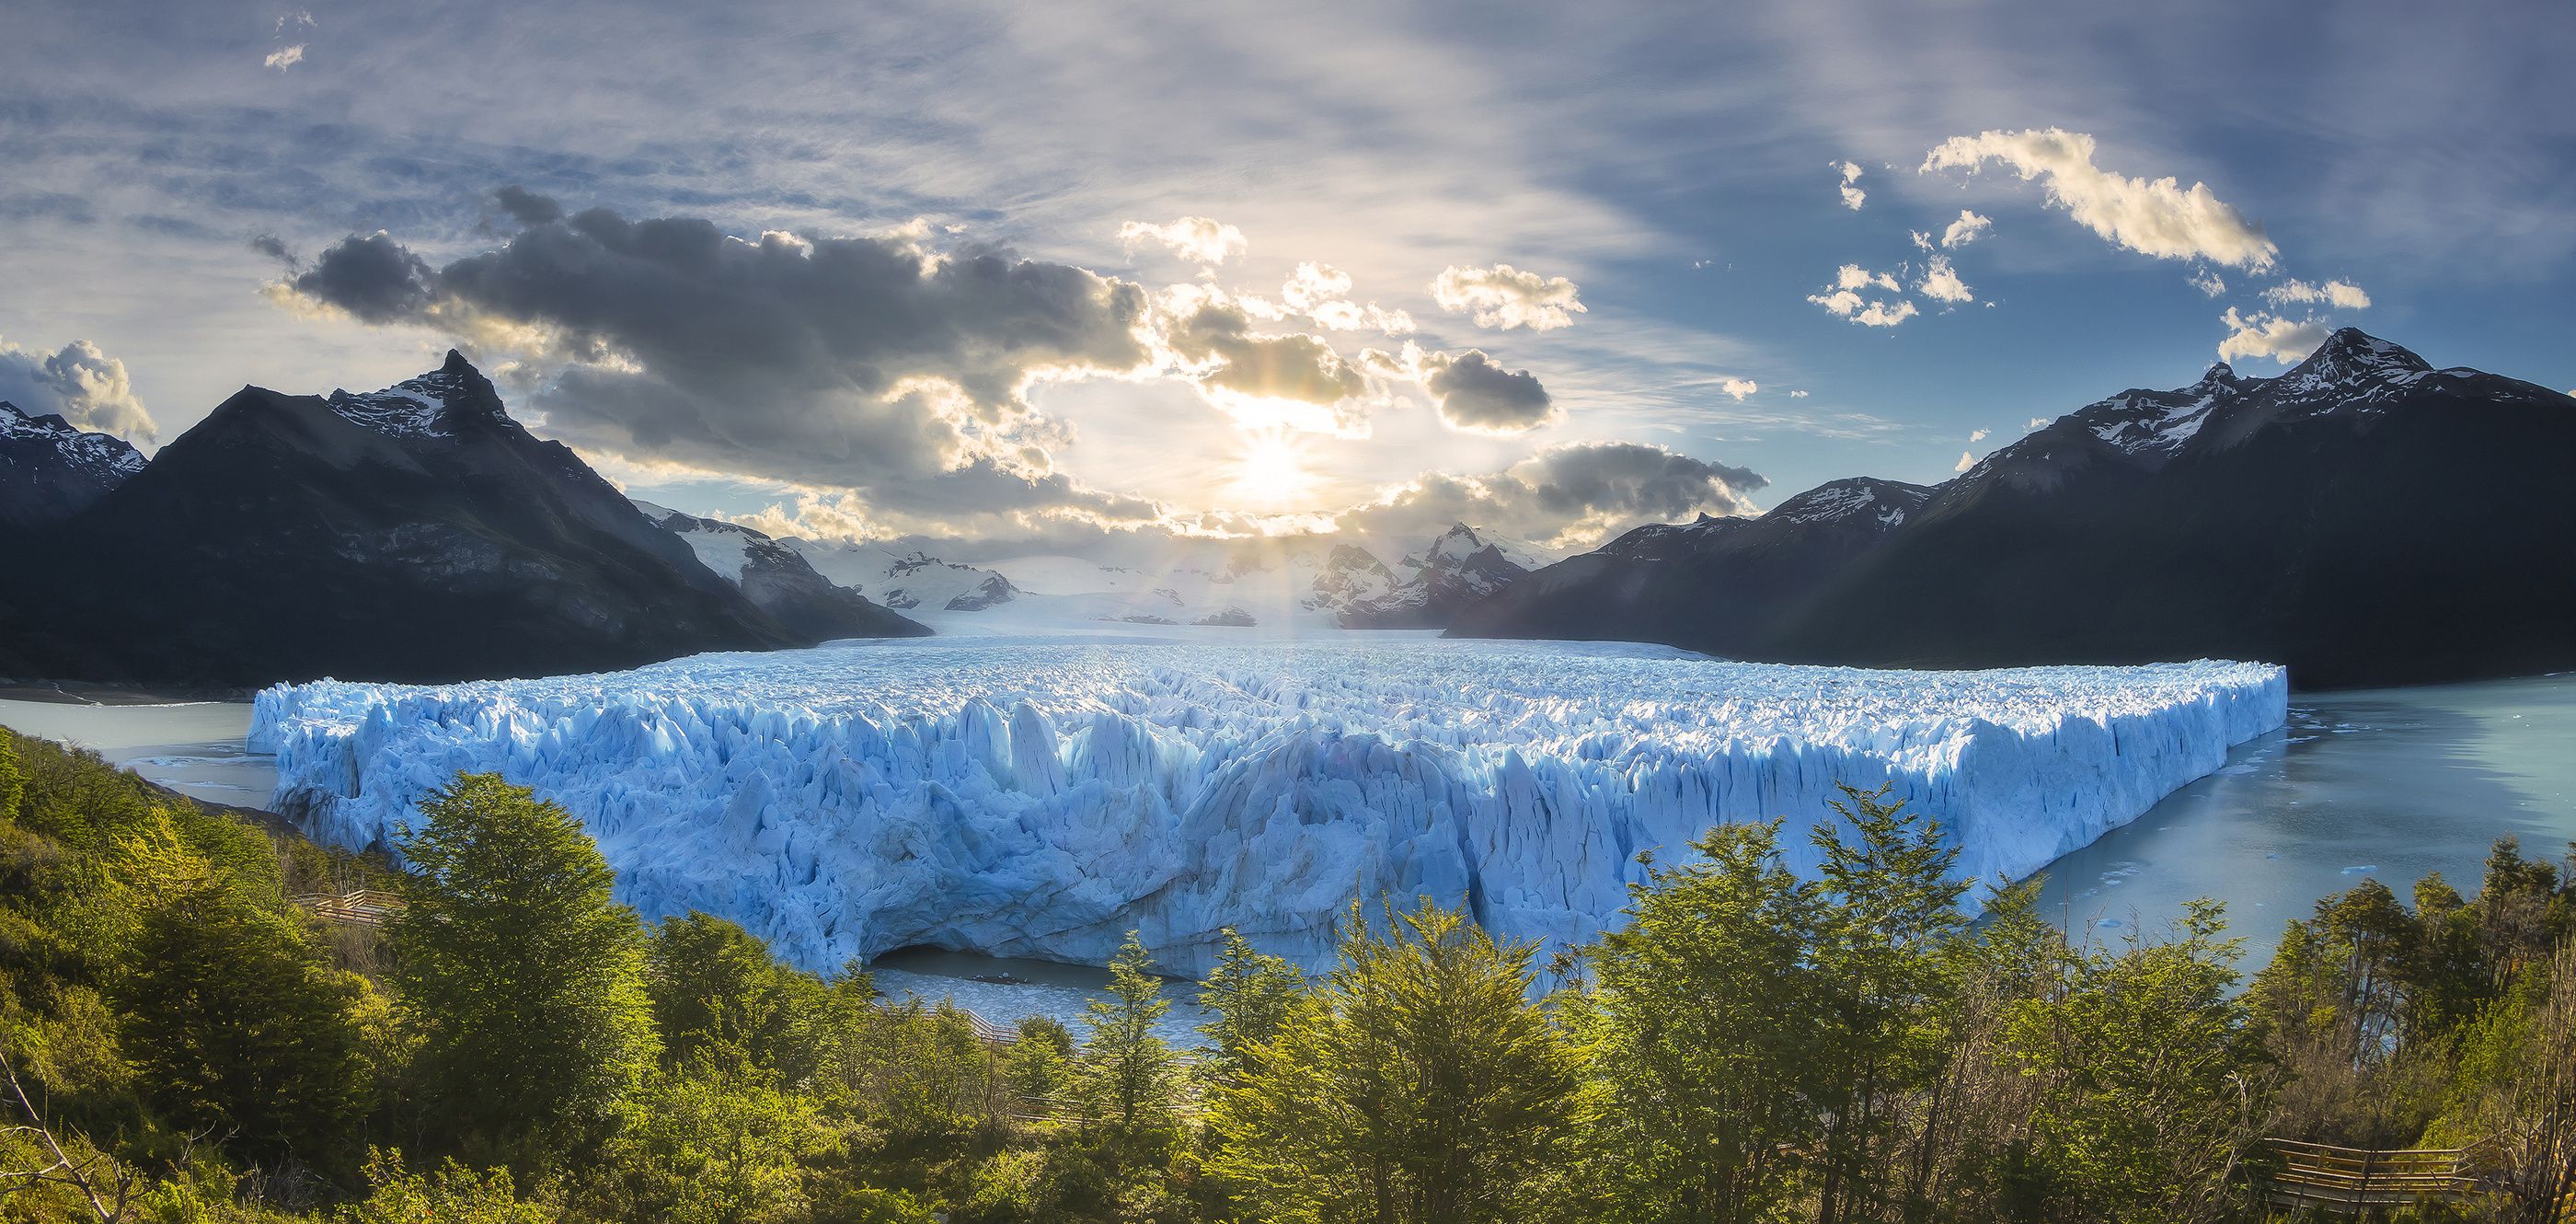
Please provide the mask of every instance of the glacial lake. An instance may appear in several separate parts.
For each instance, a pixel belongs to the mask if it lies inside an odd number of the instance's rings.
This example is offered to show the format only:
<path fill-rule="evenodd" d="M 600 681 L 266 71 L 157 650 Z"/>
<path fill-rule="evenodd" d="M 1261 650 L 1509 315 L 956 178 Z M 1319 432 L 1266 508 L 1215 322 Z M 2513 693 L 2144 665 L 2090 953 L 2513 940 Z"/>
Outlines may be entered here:
<path fill-rule="evenodd" d="M 2223 769 L 2174 793 L 2140 819 L 2049 865 L 2040 903 L 2043 914 L 2101 940 L 2168 925 L 2194 896 L 2224 900 L 2249 971 L 2267 960 L 2287 920 L 2306 916 L 2318 899 L 2372 876 L 2405 896 L 2419 877 L 2437 870 L 2465 893 L 2474 889 L 2489 846 L 2499 835 L 2517 835 L 2527 855 L 2557 859 L 2576 838 L 2576 674 L 2460 685 L 2293 695 L 2287 728 L 2238 746 Z M 209 801 L 258 807 L 274 784 L 274 770 L 243 747 L 250 707 L 241 703 L 94 705 L 0 699 L 0 726 L 81 744 L 148 778 Z M 947 995 L 1005 1027 L 1027 1014 L 1053 1014 L 1081 1033 L 1082 1004 L 1106 983 L 1102 970 L 930 952 L 905 952 L 879 963 L 879 983 L 890 994 Z M 1166 1035 L 1181 1040 L 1199 1019 L 1186 986 L 1179 983 Z"/>

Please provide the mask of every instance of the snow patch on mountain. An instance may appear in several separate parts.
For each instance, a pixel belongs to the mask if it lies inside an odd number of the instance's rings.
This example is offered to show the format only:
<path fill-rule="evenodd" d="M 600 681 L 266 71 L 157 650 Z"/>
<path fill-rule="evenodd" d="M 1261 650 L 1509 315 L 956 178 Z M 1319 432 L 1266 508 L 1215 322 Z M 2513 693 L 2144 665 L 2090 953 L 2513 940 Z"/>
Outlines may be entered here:
<path fill-rule="evenodd" d="M 0 446 L 0 464 L 18 465 L 18 449 L 47 448 L 64 467 L 112 485 L 141 471 L 147 461 L 131 443 L 110 434 L 82 430 L 59 415 L 30 416 L 8 401 L 0 401 L 0 441 L 14 445 Z"/>
<path fill-rule="evenodd" d="M 2032 872 L 2223 764 L 2228 746 L 2283 725 L 2287 694 L 2281 669 L 2232 662 L 1916 673 L 1732 664 L 1653 647 L 1358 637 L 1229 645 L 1219 629 L 1091 636 L 843 643 L 807 651 L 706 655 L 614 674 L 422 687 L 324 682 L 271 688 L 257 697 L 251 743 L 278 758 L 277 806 L 335 845 L 387 844 L 459 770 L 496 771 L 573 811 L 617 870 L 619 897 L 651 917 L 699 908 L 741 922 L 799 964 L 821 969 L 913 944 L 1100 964 L 1133 927 L 1169 971 L 1203 971 L 1227 926 L 1311 967 L 1329 959 L 1333 925 L 1351 900 L 1423 895 L 1466 905 L 1496 934 L 1575 943 L 1618 923 L 1643 850 L 1671 863 L 1714 824 L 1786 817 L 1792 866 L 1815 869 L 1804 828 L 1828 820 L 1833 783 L 1883 784 L 1941 821 L 1966 873 L 1989 884 Z"/>

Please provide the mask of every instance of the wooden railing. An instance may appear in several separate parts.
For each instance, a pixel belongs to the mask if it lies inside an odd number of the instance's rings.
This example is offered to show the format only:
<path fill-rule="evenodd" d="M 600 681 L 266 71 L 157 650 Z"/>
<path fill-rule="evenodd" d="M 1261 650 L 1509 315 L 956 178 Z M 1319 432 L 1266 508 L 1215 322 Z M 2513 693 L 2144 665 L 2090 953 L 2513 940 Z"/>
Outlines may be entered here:
<path fill-rule="evenodd" d="M 2280 1170 L 2263 1179 L 2266 1196 L 2275 1206 L 2318 1209 L 2343 1214 L 2362 1214 L 2388 1207 L 2434 1201 L 2463 1202 L 2480 1189 L 2470 1173 L 2470 1153 L 2463 1149 L 2364 1150 L 2275 1138 L 2266 1142 L 2280 1160 Z"/>
<path fill-rule="evenodd" d="M 322 893 L 301 895 L 290 898 L 291 902 L 314 913 L 326 921 L 380 927 L 405 905 L 400 895 L 385 890 L 361 889 L 341 894 Z"/>

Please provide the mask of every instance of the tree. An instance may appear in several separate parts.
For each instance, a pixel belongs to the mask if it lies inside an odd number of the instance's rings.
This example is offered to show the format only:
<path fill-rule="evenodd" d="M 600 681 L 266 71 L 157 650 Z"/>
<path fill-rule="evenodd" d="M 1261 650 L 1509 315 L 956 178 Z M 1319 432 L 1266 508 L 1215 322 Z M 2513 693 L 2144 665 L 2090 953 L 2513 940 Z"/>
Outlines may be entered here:
<path fill-rule="evenodd" d="M 612 872 L 573 816 L 494 775 L 468 774 L 423 804 L 424 825 L 399 845 L 412 872 L 403 885 L 407 906 L 391 927 L 403 1017 L 419 1039 L 419 1096 L 428 1116 L 447 1128 L 456 1146 L 479 1159 L 534 1169 L 606 1129 L 616 1104 L 634 1090 L 655 1056 L 655 1042 L 643 979 L 643 936 L 634 912 L 611 900 Z"/>
<path fill-rule="evenodd" d="M 1161 980 L 1152 973 L 1152 961 L 1137 932 L 1131 931 L 1110 965 L 1110 998 L 1090 1000 L 1088 1022 L 1093 1032 L 1083 1051 L 1083 1066 L 1093 1092 L 1121 1130 L 1133 1131 L 1141 1120 L 1169 1104 L 1174 1058 L 1153 1027 L 1171 1006 L 1161 995 Z"/>
<path fill-rule="evenodd" d="M 1202 985 L 1200 1004 L 1215 1015 L 1200 1031 L 1215 1043 L 1213 1065 L 1216 1076 L 1227 1081 L 1238 1080 L 1253 1070 L 1253 1051 L 1274 1037 L 1305 987 L 1304 975 L 1285 959 L 1258 952 L 1232 927 L 1223 929 L 1225 946 L 1218 963 Z"/>
<path fill-rule="evenodd" d="M 1937 1022 L 1957 986 L 1952 977 L 1968 928 L 1958 903 L 1972 882 L 1950 878 L 1958 851 L 1944 844 L 1938 824 L 1885 799 L 1889 787 L 1866 793 L 1848 785 L 1831 805 L 1852 827 L 1856 841 L 1829 823 L 1816 830 L 1821 894 L 1811 962 L 1819 1040 L 1807 1093 L 1821 1121 L 1817 1159 L 1820 1224 L 1877 1214 L 1894 1180 L 1898 1110 L 1911 1095 L 1928 1087 L 1945 1059 L 1945 1028 Z"/>
<path fill-rule="evenodd" d="M 1780 861 L 1775 823 L 1718 826 L 1692 844 L 1700 859 L 1679 867 L 1653 869 L 1647 883 L 1633 887 L 1629 926 L 1605 936 L 1594 959 L 1599 984 L 1585 1025 L 1607 1095 L 1604 1131 L 1610 1152 L 1608 1179 L 1621 1218 L 1640 1221 L 1746 1221 L 1771 1218 L 1793 1195 L 1791 1152 L 1802 1150 L 1816 1127 L 1801 1092 L 1819 1039 L 1812 949 L 1818 917 L 1814 887 L 1797 881 Z"/>
<path fill-rule="evenodd" d="M 16 749 L 14 734 L 0 729 L 0 822 L 15 822 L 25 790 L 25 774 Z"/>
<path fill-rule="evenodd" d="M 629 1121 L 605 1146 L 593 1171 L 596 1214 L 605 1219 L 662 1221 L 666 1224 L 735 1224 L 804 1218 L 810 1205 L 803 1164 L 837 1150 L 840 1138 L 824 1124 L 812 1097 L 780 1088 L 771 1073 L 701 1058 L 655 1073 L 635 1102 Z"/>
<path fill-rule="evenodd" d="M 1208 1164 L 1255 1213 L 1283 1219 L 1382 1224 L 1453 1224 L 1535 1216 L 1557 1192 L 1575 1140 L 1591 1122 L 1581 1059 L 1542 1001 L 1531 1000 L 1533 945 L 1500 945 L 1463 915 L 1424 900 L 1416 911 L 1389 916 L 1385 933 L 1368 931 L 1356 906 L 1334 969 L 1296 1006 L 1273 1040 L 1257 1049 L 1254 1070 L 1240 1086 L 1218 1090 L 1211 1121 L 1227 1143 Z"/>
<path fill-rule="evenodd" d="M 667 1065 L 675 1066 L 703 1056 L 742 1061 L 777 1073 L 790 1083 L 802 1083 L 817 1073 L 821 1060 L 820 1046 L 834 1010 L 831 988 L 819 978 L 776 961 L 766 943 L 729 921 L 696 911 L 665 919 L 653 929 L 647 950 L 646 982 Z"/>
<path fill-rule="evenodd" d="M 281 916 L 249 906 L 214 883 L 200 881 L 152 904 L 143 917 L 128 973 L 117 992 L 124 1009 L 122 1040 L 149 1100 L 189 1130 L 231 1134 L 231 1144 L 262 1158 L 293 1154 L 318 1165 L 350 1137 L 372 1101 L 371 1070 L 354 1010 L 365 992 L 360 980 L 325 967 L 299 930 Z"/>

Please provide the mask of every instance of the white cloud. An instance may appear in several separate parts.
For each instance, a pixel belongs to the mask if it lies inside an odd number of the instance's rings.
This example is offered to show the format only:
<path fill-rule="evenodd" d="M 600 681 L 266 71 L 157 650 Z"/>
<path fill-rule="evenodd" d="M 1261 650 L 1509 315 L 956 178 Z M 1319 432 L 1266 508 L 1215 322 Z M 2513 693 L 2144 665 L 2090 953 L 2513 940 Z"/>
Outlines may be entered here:
<path fill-rule="evenodd" d="M 1854 263 L 1838 267 L 1835 284 L 1829 290 L 1808 296 L 1807 300 L 1822 307 L 1832 314 L 1866 326 L 1893 327 L 1920 313 L 1913 303 L 1901 300 L 1870 300 L 1863 297 L 1860 290 L 1879 290 L 1901 294 L 1902 286 L 1893 274 L 1872 272 Z"/>
<path fill-rule="evenodd" d="M 1934 255 L 1929 257 L 1924 275 L 1917 283 L 1917 291 L 1925 297 L 1953 304 L 1973 301 L 1973 292 L 1957 275 L 1946 256 Z"/>
<path fill-rule="evenodd" d="M 2187 279 L 2187 283 L 2203 292 L 2207 297 L 2216 298 L 2224 295 L 2228 289 L 2226 283 L 2214 270 L 2203 268 Z"/>
<path fill-rule="evenodd" d="M 290 27 L 299 28 L 313 28 L 316 23 L 311 13 L 305 10 L 298 10 L 279 15 L 274 24 L 274 32 L 282 36 Z"/>
<path fill-rule="evenodd" d="M 1953 469 L 1954 473 L 1964 473 L 1974 466 L 1975 461 L 1973 456 L 1970 452 L 1963 450 L 1962 454 Z"/>
<path fill-rule="evenodd" d="M 2263 290 L 2263 296 L 2275 309 L 2290 304 L 2313 304 L 2323 302 L 2338 308 L 2356 310 L 2369 308 L 2372 303 L 2367 293 L 2355 284 L 2332 279 L 2321 286 L 2293 279 Z"/>
<path fill-rule="evenodd" d="M 1789 391 L 1789 396 L 1794 399 L 1800 399 L 1809 397 L 1810 392 L 1803 389 Z"/>
<path fill-rule="evenodd" d="M 293 44 L 272 52 L 265 57 L 263 63 L 266 68 L 282 73 L 303 60 L 306 48 L 306 44 Z"/>
<path fill-rule="evenodd" d="M 2219 360 L 2230 361 L 2243 357 L 2269 357 L 2286 366 L 2305 358 L 2329 336 L 2330 330 L 2324 322 L 2312 317 L 2296 320 L 2262 312 L 2245 317 L 2231 306 L 2221 320 L 2232 332 L 2218 344 Z"/>
<path fill-rule="evenodd" d="M 1247 250 L 1247 241 L 1237 227 L 1204 217 L 1186 216 L 1168 224 L 1128 221 L 1121 225 L 1117 236 L 1131 249 L 1142 242 L 1152 241 L 1167 247 L 1183 258 L 1207 266 L 1221 265 L 1227 258 Z"/>
<path fill-rule="evenodd" d="M 1720 382 L 1720 390 L 1739 402 L 1758 392 L 1759 386 L 1754 380 L 1730 377 Z"/>
<path fill-rule="evenodd" d="M 1415 330 L 1415 324 L 1407 312 L 1383 310 L 1374 303 L 1364 305 L 1347 299 L 1354 282 L 1349 274 L 1330 265 L 1309 261 L 1301 263 L 1281 288 L 1284 311 L 1258 298 L 1238 299 L 1249 311 L 1266 319 L 1284 319 L 1290 312 L 1301 314 L 1328 330 L 1381 332 L 1388 335 L 1405 335 Z"/>
<path fill-rule="evenodd" d="M 60 415 L 76 427 L 147 441 L 157 438 L 157 426 L 133 392 L 127 369 L 120 359 L 106 355 L 89 339 L 74 340 L 53 354 L 27 349 L 0 339 L 0 401 L 8 401 L 30 416 Z"/>
<path fill-rule="evenodd" d="M 1920 250 L 1929 251 L 1934 249 L 1936 244 L 1932 235 L 1925 231 L 1909 231 L 1911 240 L 1914 246 Z"/>
<path fill-rule="evenodd" d="M 1990 231 L 1992 224 L 1991 219 L 1964 208 L 1957 218 L 1945 228 L 1940 241 L 1941 247 L 1953 249 L 1970 244 Z"/>
<path fill-rule="evenodd" d="M 1845 161 L 1839 164 L 1841 179 L 1839 190 L 1842 201 L 1847 208 L 1857 211 L 1864 207 L 1866 193 L 1856 185 L 1863 173 L 1863 168 L 1854 162 Z"/>
<path fill-rule="evenodd" d="M 1984 440 L 1989 436 L 1991 431 L 1982 427 L 1973 431 L 1967 442 L 1972 446 Z"/>
<path fill-rule="evenodd" d="M 2271 268 L 2278 252 L 2259 224 L 2250 221 L 2199 182 L 2183 189 L 2172 176 L 2149 181 L 2102 170 L 2094 165 L 2095 139 L 2089 135 L 2054 128 L 2016 132 L 1990 130 L 1975 136 L 1954 137 L 1929 151 L 1921 169 L 1978 168 L 1991 159 L 2013 168 L 2024 181 L 2043 179 L 2051 201 L 2067 209 L 2078 223 L 2119 246 L 2159 258 L 2198 259 L 2259 271 Z"/>
<path fill-rule="evenodd" d="M 1448 266 L 1429 286 L 1430 295 L 1442 309 L 1453 313 L 1470 312 L 1478 326 L 1507 330 L 1519 326 L 1542 332 L 1571 325 L 1571 315 L 1587 311 L 1578 298 L 1578 287 L 1565 277 L 1546 277 L 1499 263 L 1487 268 Z"/>
<path fill-rule="evenodd" d="M 2041 428 L 2052 422 L 2056 418 L 2040 416 L 2035 416 L 2029 419 L 2027 428 L 2035 430 Z"/>
<path fill-rule="evenodd" d="M 1843 290 L 1857 290 L 1875 287 L 1892 292 L 1901 292 L 1901 285 L 1892 274 L 1871 272 L 1855 264 L 1840 265 L 1837 274 L 1836 288 Z"/>

